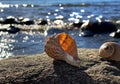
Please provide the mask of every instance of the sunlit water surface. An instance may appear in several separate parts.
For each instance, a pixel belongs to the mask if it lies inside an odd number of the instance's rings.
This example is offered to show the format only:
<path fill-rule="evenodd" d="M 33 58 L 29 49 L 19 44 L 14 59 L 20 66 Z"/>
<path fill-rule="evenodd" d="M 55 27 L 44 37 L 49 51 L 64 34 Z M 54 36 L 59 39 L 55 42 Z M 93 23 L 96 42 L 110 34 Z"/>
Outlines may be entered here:
<path fill-rule="evenodd" d="M 46 37 L 45 37 L 43 33 L 35 32 L 22 32 L 15 34 L 11 34 L 0 32 L 0 58 L 7 58 L 13 56 L 27 55 L 31 55 L 43 53 L 44 51 L 44 46 Z M 69 33 L 75 40 L 77 44 L 77 47 L 80 48 L 99 48 L 101 44 L 107 41 L 115 41 L 119 43 L 120 41 L 119 41 L 120 39 L 115 39 L 110 37 L 106 34 L 98 35 L 93 36 L 95 37 L 83 37 L 79 36 L 79 32 L 75 30 L 73 31 L 68 31 L 68 35 Z"/>
<path fill-rule="evenodd" d="M 55 19 L 60 19 L 67 22 L 71 22 L 85 20 L 92 19 L 90 20 L 95 20 L 99 18 L 101 19 L 112 20 L 119 20 L 120 18 L 120 0 L 0 0 L 0 19 L 2 18 L 6 18 L 7 16 L 22 17 L 26 17 L 32 19 L 36 19 L 43 18 L 49 21 L 53 21 Z M 38 54 L 44 52 L 45 37 L 43 33 L 35 32 L 22 32 L 15 34 L 11 34 L 0 32 L 0 58 L 7 58 L 11 56 L 25 55 L 29 55 Z M 79 35 L 79 31 L 68 31 L 68 32 L 76 41 L 78 49 L 79 48 L 99 48 L 101 44 L 107 41 L 115 41 L 119 43 L 120 43 L 119 39 L 115 39 L 108 36 L 110 35 L 104 34 L 100 35 L 96 35 L 93 37 L 80 37 Z"/>

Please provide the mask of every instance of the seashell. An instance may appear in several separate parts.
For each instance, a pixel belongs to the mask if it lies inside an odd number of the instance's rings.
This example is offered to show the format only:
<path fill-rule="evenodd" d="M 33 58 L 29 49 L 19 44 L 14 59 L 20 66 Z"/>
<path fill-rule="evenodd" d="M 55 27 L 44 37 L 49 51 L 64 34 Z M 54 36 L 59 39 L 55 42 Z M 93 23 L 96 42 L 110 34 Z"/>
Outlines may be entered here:
<path fill-rule="evenodd" d="M 78 58 L 77 49 L 76 43 L 74 39 L 69 35 L 65 33 L 60 33 L 55 35 L 49 36 L 47 37 L 45 47 L 45 51 L 48 55 L 50 57 L 54 58 L 56 60 L 62 60 L 67 62 L 67 63 L 72 65 L 75 66 L 79 67 L 80 65 L 80 59 Z"/>
<path fill-rule="evenodd" d="M 105 58 L 109 60 L 120 61 L 120 45 L 114 42 L 107 42 L 103 44 L 102 44 L 100 48 L 99 49 L 99 56 L 103 58 Z"/>

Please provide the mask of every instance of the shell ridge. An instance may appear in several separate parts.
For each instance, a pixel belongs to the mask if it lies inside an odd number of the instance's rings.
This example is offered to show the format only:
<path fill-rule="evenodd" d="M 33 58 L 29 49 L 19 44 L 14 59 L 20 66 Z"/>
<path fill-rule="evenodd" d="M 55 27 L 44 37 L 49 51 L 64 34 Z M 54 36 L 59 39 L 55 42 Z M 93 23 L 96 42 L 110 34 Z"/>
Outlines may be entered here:
<path fill-rule="evenodd" d="M 120 61 L 120 50 L 119 52 L 120 48 L 120 45 L 115 42 L 107 42 L 102 45 L 101 46 L 99 50 L 99 56 L 103 58 L 105 58 L 109 60 Z M 106 46 L 107 46 L 107 47 L 106 48 Z"/>
<path fill-rule="evenodd" d="M 63 60 L 67 62 L 67 63 L 78 67 L 79 65 L 80 67 L 80 60 L 78 56 L 76 43 L 74 39 L 68 34 L 64 33 L 60 33 L 55 35 L 49 36 L 46 38 L 45 48 L 45 52 L 49 55 L 47 56 L 51 57 L 56 60 Z"/>

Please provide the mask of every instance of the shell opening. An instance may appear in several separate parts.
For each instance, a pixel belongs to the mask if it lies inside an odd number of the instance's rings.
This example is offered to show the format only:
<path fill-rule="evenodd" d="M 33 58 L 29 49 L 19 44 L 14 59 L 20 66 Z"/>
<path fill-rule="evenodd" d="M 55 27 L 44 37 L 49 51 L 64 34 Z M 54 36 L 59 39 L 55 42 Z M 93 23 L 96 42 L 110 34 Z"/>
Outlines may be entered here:
<path fill-rule="evenodd" d="M 77 54 L 77 48 L 75 40 L 69 35 L 65 33 L 62 33 L 58 35 L 58 40 L 60 45 L 62 49 L 70 55 L 74 57 L 75 59 L 78 55 Z"/>

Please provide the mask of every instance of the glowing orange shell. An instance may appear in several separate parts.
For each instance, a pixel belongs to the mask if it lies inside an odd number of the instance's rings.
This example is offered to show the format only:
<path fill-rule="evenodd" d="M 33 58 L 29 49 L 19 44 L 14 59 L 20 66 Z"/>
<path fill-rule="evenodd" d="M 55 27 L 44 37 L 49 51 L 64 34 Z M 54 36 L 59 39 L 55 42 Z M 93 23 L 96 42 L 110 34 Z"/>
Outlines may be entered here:
<path fill-rule="evenodd" d="M 120 45 L 116 44 L 118 43 L 112 42 L 107 42 L 103 44 L 102 44 L 100 48 L 99 49 L 99 55 L 100 57 L 110 59 L 108 60 L 120 61 Z"/>
<path fill-rule="evenodd" d="M 49 56 L 57 60 L 63 60 L 72 65 L 76 66 L 80 66 L 80 61 L 78 57 L 77 50 L 77 48 L 75 40 L 69 35 L 65 33 L 60 33 L 60 34 L 49 36 L 47 37 L 45 47 L 45 51 L 48 55 Z"/>
<path fill-rule="evenodd" d="M 62 33 L 58 35 L 59 42 L 63 50 L 75 58 L 77 58 L 78 57 L 77 50 L 76 42 L 75 41 L 72 37 L 65 33 Z"/>

